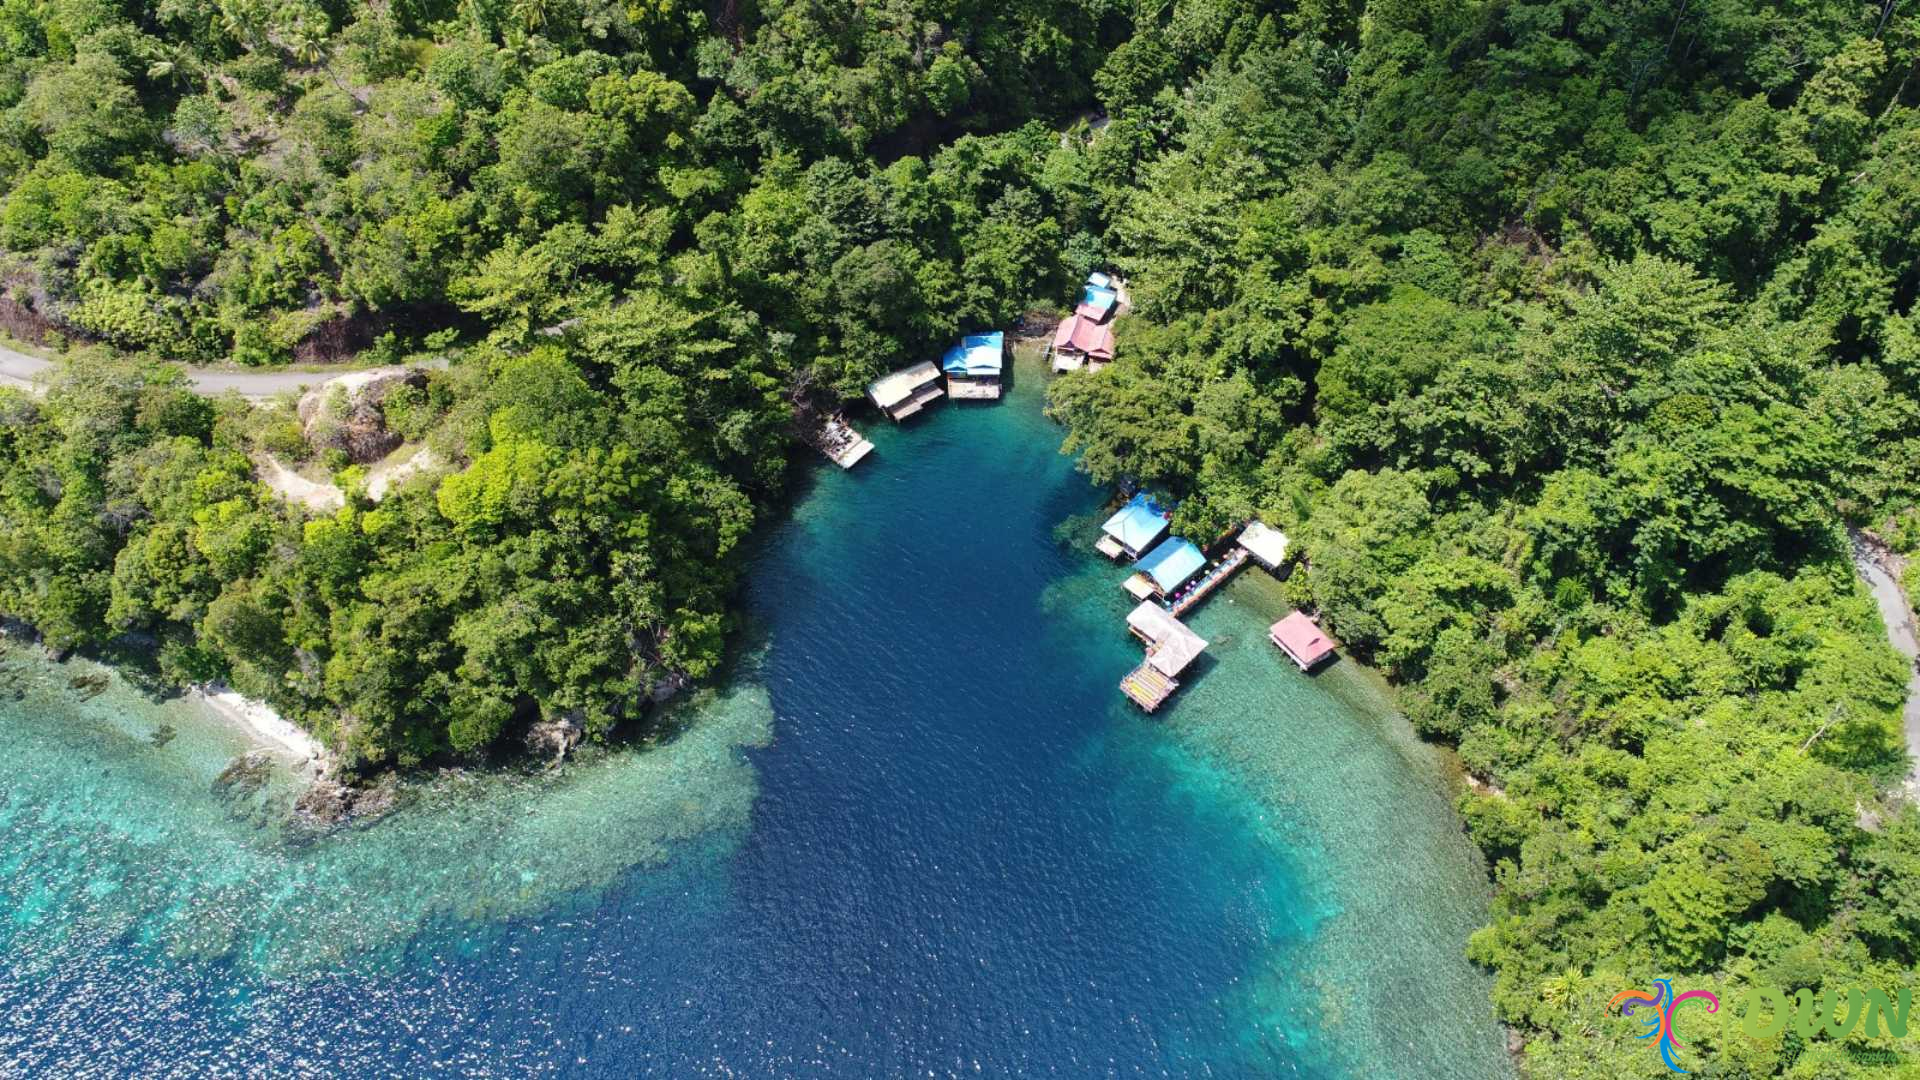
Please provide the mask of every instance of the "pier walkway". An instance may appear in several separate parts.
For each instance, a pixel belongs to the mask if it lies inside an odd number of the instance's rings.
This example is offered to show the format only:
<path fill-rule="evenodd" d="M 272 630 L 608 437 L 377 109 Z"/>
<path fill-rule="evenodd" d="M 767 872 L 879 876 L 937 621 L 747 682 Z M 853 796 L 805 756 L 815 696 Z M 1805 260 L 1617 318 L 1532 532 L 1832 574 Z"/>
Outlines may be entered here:
<path fill-rule="evenodd" d="M 1169 612 L 1177 618 L 1189 611 L 1214 590 L 1227 581 L 1244 566 L 1250 556 L 1246 548 L 1237 545 L 1231 553 L 1175 600 L 1168 605 Z"/>

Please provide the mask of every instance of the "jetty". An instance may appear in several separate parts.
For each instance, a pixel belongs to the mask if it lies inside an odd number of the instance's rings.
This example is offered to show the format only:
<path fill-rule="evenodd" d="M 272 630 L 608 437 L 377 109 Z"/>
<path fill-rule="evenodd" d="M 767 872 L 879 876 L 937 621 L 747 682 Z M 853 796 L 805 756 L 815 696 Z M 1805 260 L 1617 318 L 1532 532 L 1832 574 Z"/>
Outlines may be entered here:
<path fill-rule="evenodd" d="M 1232 578 L 1245 564 L 1251 556 L 1247 548 L 1236 546 L 1232 552 L 1209 570 L 1199 579 L 1174 598 L 1169 607 L 1169 612 L 1178 618 L 1194 607 L 1209 594 Z"/>
<path fill-rule="evenodd" d="M 1209 644 L 1155 602 L 1144 601 L 1128 614 L 1127 623 L 1130 632 L 1145 644 L 1146 652 L 1142 663 L 1121 680 L 1120 687 L 1125 695 L 1148 713 L 1152 713 L 1171 696 L 1180 684 L 1178 676 L 1204 651 Z"/>
<path fill-rule="evenodd" d="M 835 415 L 824 422 L 811 441 L 827 458 L 842 469 L 850 469 L 874 449 L 873 444 L 851 427 L 842 416 Z"/>

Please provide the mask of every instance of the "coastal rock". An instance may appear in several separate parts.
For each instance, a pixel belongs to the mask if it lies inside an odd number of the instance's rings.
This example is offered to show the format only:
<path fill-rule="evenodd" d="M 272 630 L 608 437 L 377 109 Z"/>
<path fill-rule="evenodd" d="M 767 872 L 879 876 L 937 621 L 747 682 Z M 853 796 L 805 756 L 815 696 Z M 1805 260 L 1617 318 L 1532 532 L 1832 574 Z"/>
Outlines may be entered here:
<path fill-rule="evenodd" d="M 214 791 L 218 794 L 231 798 L 247 795 L 259 790 L 266 783 L 272 764 L 271 754 L 263 750 L 255 750 L 235 758 L 213 782 Z"/>
<path fill-rule="evenodd" d="M 541 721 L 533 725 L 527 732 L 524 742 L 529 753 L 540 755 L 550 755 L 557 761 L 562 759 L 578 745 L 584 735 L 584 719 L 578 712 L 571 712 L 560 717 Z"/>
<path fill-rule="evenodd" d="M 649 699 L 655 704 L 663 704 L 692 686 L 692 680 L 680 672 L 670 672 L 653 687 Z"/>
<path fill-rule="evenodd" d="M 80 702 L 88 701 L 106 691 L 111 683 L 111 678 L 105 671 L 75 675 L 68 680 L 68 688 L 78 692 Z"/>
<path fill-rule="evenodd" d="M 369 787 L 357 788 L 328 777 L 317 778 L 303 791 L 294 804 L 294 818 L 297 823 L 316 830 L 327 830 L 352 821 L 371 821 L 391 812 L 399 804 L 400 792 L 397 780 L 390 773 Z"/>
<path fill-rule="evenodd" d="M 344 822 L 351 813 L 356 799 L 356 793 L 352 788 L 331 779 L 320 779 L 311 784 L 297 799 L 294 808 L 295 819 L 303 824 L 318 828 L 329 828 Z"/>

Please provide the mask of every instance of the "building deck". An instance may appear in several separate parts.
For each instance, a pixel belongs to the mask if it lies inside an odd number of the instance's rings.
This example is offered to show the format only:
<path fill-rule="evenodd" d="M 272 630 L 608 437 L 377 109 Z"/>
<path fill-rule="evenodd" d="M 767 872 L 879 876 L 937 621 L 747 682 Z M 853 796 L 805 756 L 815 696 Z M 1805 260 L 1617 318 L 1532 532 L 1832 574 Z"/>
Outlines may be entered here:
<path fill-rule="evenodd" d="M 1110 536 L 1104 535 L 1096 542 L 1096 550 L 1110 559 L 1117 560 L 1123 558 L 1126 553 L 1119 541 Z"/>
<path fill-rule="evenodd" d="M 1179 683 L 1155 670 L 1148 661 L 1144 662 L 1121 680 L 1120 688 L 1127 697 L 1147 712 L 1154 712 L 1178 688 Z"/>
<path fill-rule="evenodd" d="M 1123 586 L 1129 594 L 1138 600 L 1145 600 L 1159 595 L 1158 588 L 1144 572 L 1136 572 L 1123 582 Z"/>
<path fill-rule="evenodd" d="M 998 400 L 1002 395 L 1002 389 L 999 382 L 976 380 L 962 380 L 950 378 L 948 382 L 948 393 L 954 400 Z"/>

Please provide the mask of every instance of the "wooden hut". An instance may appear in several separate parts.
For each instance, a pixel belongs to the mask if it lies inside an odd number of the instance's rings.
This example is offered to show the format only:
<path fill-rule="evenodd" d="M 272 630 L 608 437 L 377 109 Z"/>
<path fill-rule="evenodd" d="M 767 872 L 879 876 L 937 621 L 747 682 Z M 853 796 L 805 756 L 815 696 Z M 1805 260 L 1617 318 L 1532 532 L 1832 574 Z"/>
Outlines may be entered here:
<path fill-rule="evenodd" d="M 1156 710 L 1180 685 L 1178 677 L 1205 649 L 1208 643 L 1154 602 L 1142 602 L 1130 612 L 1127 619 L 1128 630 L 1146 645 L 1146 654 L 1141 664 L 1122 680 L 1120 686 L 1126 696 L 1148 712 Z"/>
<path fill-rule="evenodd" d="M 1113 326 L 1109 323 L 1099 322 L 1077 312 L 1059 323 L 1051 347 L 1051 370 L 1058 372 L 1078 370 L 1084 367 L 1093 371 L 1113 360 L 1115 352 Z"/>
<path fill-rule="evenodd" d="M 1110 558 L 1137 559 L 1167 535 L 1170 513 L 1149 495 L 1139 492 L 1103 524 L 1101 539 L 1095 547 Z"/>
<path fill-rule="evenodd" d="M 914 414 L 946 393 L 940 384 L 940 369 L 929 360 L 891 373 L 869 384 L 868 394 L 878 408 L 891 419 L 898 422 Z"/>
<path fill-rule="evenodd" d="M 1178 590 L 1206 566 L 1206 557 L 1197 546 L 1180 537 L 1170 537 L 1138 560 L 1136 564 L 1138 571 L 1126 583 L 1127 590 L 1139 600 L 1151 596 L 1164 598 Z"/>
<path fill-rule="evenodd" d="M 1270 627 L 1270 640 L 1295 662 L 1303 672 L 1309 672 L 1336 655 L 1333 643 L 1309 617 L 1297 610 Z"/>
<path fill-rule="evenodd" d="M 1238 546 L 1245 549 L 1251 556 L 1270 572 L 1276 572 L 1285 564 L 1289 540 L 1285 534 L 1259 521 L 1254 521 L 1246 525 L 1237 538 Z"/>
<path fill-rule="evenodd" d="M 956 400 L 996 400 L 1001 397 L 1005 349 L 1003 332 L 996 331 L 985 334 L 969 335 L 944 355 L 941 367 L 946 376 L 948 393 Z"/>

